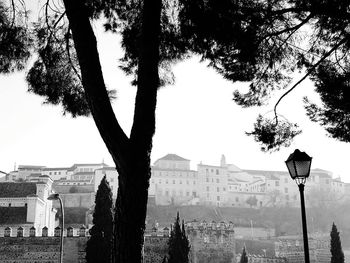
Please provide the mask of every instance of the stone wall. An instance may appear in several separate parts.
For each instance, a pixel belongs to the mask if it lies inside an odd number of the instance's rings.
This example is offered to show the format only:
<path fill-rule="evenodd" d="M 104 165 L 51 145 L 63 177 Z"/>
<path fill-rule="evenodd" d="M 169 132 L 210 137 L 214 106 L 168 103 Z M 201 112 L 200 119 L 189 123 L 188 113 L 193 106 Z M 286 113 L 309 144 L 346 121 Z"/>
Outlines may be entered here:
<path fill-rule="evenodd" d="M 59 260 L 59 247 L 60 237 L 0 237 L 0 263 L 34 263 L 38 262 L 43 263 L 57 263 Z M 85 249 L 87 237 L 64 237 L 64 254 L 63 261 L 66 263 L 85 263 Z"/>
<path fill-rule="evenodd" d="M 78 207 L 89 208 L 93 206 L 95 202 L 95 194 L 96 193 L 93 192 L 89 193 L 68 193 L 60 194 L 61 200 L 62 198 L 63 205 L 65 208 L 70 207 Z M 55 202 L 53 203 L 55 208 L 59 208 L 60 207 L 59 202 Z"/>

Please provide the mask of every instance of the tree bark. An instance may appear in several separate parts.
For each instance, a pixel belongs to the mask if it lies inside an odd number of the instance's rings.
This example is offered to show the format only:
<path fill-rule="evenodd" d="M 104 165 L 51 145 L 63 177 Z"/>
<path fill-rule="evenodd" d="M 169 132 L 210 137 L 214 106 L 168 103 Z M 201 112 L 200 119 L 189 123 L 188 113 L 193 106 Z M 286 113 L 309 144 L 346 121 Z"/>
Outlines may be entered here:
<path fill-rule="evenodd" d="M 152 147 L 152 140 L 155 130 L 155 116 L 157 89 L 159 84 L 158 68 L 159 58 L 159 44 L 161 0 L 144 0 L 143 4 L 142 25 L 139 41 L 139 60 L 137 82 L 138 87 L 135 102 L 135 109 L 133 125 L 130 137 L 130 147 L 131 153 L 128 165 L 129 174 L 119 174 L 119 181 L 118 196 L 116 201 L 115 222 L 115 262 L 122 263 L 138 263 L 142 261 L 142 253 L 147 205 L 149 181 L 151 175 L 150 164 L 150 155 Z"/>
<path fill-rule="evenodd" d="M 110 103 L 103 77 L 97 49 L 96 39 L 91 26 L 89 17 L 84 5 L 84 0 L 63 0 L 70 25 L 81 71 L 83 85 L 93 118 L 100 133 L 116 165 L 119 175 L 119 184 L 116 204 L 114 234 L 114 262 L 123 263 L 140 263 L 142 259 L 143 236 L 145 227 L 149 180 L 151 174 L 150 167 L 150 155 L 152 147 L 152 140 L 155 130 L 155 114 L 157 90 L 159 83 L 158 69 L 159 59 L 159 45 L 161 0 L 143 0 L 142 23 L 139 41 L 139 61 L 137 81 L 137 89 L 133 127 L 129 138 L 125 135 L 116 118 Z"/>

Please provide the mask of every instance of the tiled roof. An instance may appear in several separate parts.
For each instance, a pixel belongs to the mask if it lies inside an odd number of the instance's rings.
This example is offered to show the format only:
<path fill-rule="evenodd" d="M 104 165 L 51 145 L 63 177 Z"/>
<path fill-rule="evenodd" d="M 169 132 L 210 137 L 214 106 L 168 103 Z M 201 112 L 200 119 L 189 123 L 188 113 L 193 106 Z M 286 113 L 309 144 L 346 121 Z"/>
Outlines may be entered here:
<path fill-rule="evenodd" d="M 3 182 L 5 183 L 0 183 L 0 198 L 15 197 L 25 197 L 32 194 L 36 194 L 36 183 L 28 182 L 21 183 L 7 182 Z"/>
<path fill-rule="evenodd" d="M 27 213 L 27 207 L 0 207 L 0 223 L 1 225 L 12 224 L 24 224 L 26 223 Z"/>
<path fill-rule="evenodd" d="M 52 171 L 63 170 L 67 170 L 70 168 L 68 167 L 58 167 L 54 168 L 44 168 L 43 171 Z"/>
<path fill-rule="evenodd" d="M 33 165 L 20 165 L 19 164 L 18 169 L 41 169 L 45 168 L 45 166 Z"/>
<path fill-rule="evenodd" d="M 110 166 L 104 163 L 85 163 L 83 164 L 72 164 L 74 165 L 69 168 L 70 169 L 75 169 L 75 168 L 83 166 L 83 167 L 86 166 L 99 166 L 108 167 Z"/>
<path fill-rule="evenodd" d="M 188 161 L 190 160 L 181 157 L 175 154 L 168 154 L 164 156 L 156 161 L 156 162 L 160 160 L 164 160 L 179 161 Z"/>

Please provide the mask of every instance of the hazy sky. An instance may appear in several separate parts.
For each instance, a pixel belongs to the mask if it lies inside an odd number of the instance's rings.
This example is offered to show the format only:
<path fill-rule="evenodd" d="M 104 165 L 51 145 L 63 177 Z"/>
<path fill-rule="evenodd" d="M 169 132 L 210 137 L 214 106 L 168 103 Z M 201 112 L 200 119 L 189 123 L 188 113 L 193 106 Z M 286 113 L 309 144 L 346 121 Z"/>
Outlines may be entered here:
<path fill-rule="evenodd" d="M 242 109 L 232 101 L 232 93 L 236 88 L 245 88 L 243 84 L 233 84 L 225 80 L 214 71 L 208 68 L 196 58 L 187 61 L 177 64 L 174 68 L 177 84 L 162 88 L 158 94 L 157 119 L 152 158 L 152 162 L 168 153 L 174 153 L 191 160 L 193 170 L 200 161 L 207 164 L 219 165 L 221 154 L 226 154 L 226 161 L 245 169 L 286 170 L 284 162 L 295 148 L 305 151 L 313 158 L 312 168 L 320 168 L 331 171 L 336 176 L 340 175 L 344 181 L 350 182 L 347 164 L 350 151 L 350 144 L 342 143 L 327 137 L 323 129 L 307 119 L 301 101 L 303 95 L 314 96 L 312 82 L 305 82 L 282 102 L 278 111 L 291 121 L 298 122 L 304 132 L 297 137 L 291 147 L 272 154 L 262 153 L 258 144 L 243 133 L 252 129 L 254 121 L 259 113 L 271 115 L 272 104 L 264 108 Z M 13 170 L 14 164 L 44 165 L 50 167 L 70 166 L 74 163 L 100 162 L 104 160 L 107 164 L 114 165 L 92 119 L 83 117 L 73 119 L 69 116 L 62 116 L 61 106 L 42 105 L 43 99 L 27 92 L 27 85 L 24 80 L 24 73 L 17 73 L 0 77 L 0 115 L 1 125 L 0 148 L 0 170 L 7 171 Z M 105 80 L 109 88 L 117 90 L 117 99 L 113 104 L 116 115 L 125 131 L 129 134 L 133 113 L 135 88 L 130 86 L 130 80 L 118 68 L 118 59 L 121 55 L 118 38 L 98 30 L 99 48 L 102 59 Z"/>

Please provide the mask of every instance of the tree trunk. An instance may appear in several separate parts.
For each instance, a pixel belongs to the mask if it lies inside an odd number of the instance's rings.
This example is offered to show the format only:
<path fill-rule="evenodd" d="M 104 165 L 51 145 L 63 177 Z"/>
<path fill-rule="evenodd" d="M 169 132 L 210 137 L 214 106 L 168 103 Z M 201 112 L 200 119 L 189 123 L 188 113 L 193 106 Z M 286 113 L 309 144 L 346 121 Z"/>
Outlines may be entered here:
<path fill-rule="evenodd" d="M 142 259 L 143 236 L 145 227 L 149 181 L 151 173 L 150 168 L 150 155 L 152 147 L 152 140 L 155 130 L 155 114 L 157 90 L 159 83 L 158 69 L 159 59 L 159 44 L 161 0 L 143 0 L 143 14 L 141 31 L 139 41 L 139 61 L 137 81 L 137 91 L 135 103 L 135 112 L 132 130 L 129 139 L 121 128 L 115 116 L 109 100 L 101 69 L 95 36 L 91 27 L 89 14 L 84 5 L 85 0 L 63 0 L 70 25 L 81 72 L 83 85 L 89 106 L 96 125 L 116 165 L 119 175 L 119 184 L 115 215 L 114 242 L 114 262 L 123 263 L 140 263 Z"/>
<path fill-rule="evenodd" d="M 142 260 L 142 251 L 144 240 L 145 221 L 146 217 L 148 193 L 149 181 L 151 175 L 150 164 L 150 155 L 152 147 L 152 140 L 155 129 L 155 114 L 157 90 L 159 83 L 158 69 L 159 57 L 159 43 L 161 0 L 144 0 L 143 7 L 143 12 L 141 33 L 139 41 L 139 60 L 137 82 L 138 88 L 136 96 L 134 119 L 130 137 L 130 153 L 128 161 L 128 170 L 127 174 L 119 174 L 119 181 L 118 196 L 116 201 L 115 222 L 115 262 L 120 263 L 140 263 Z"/>

